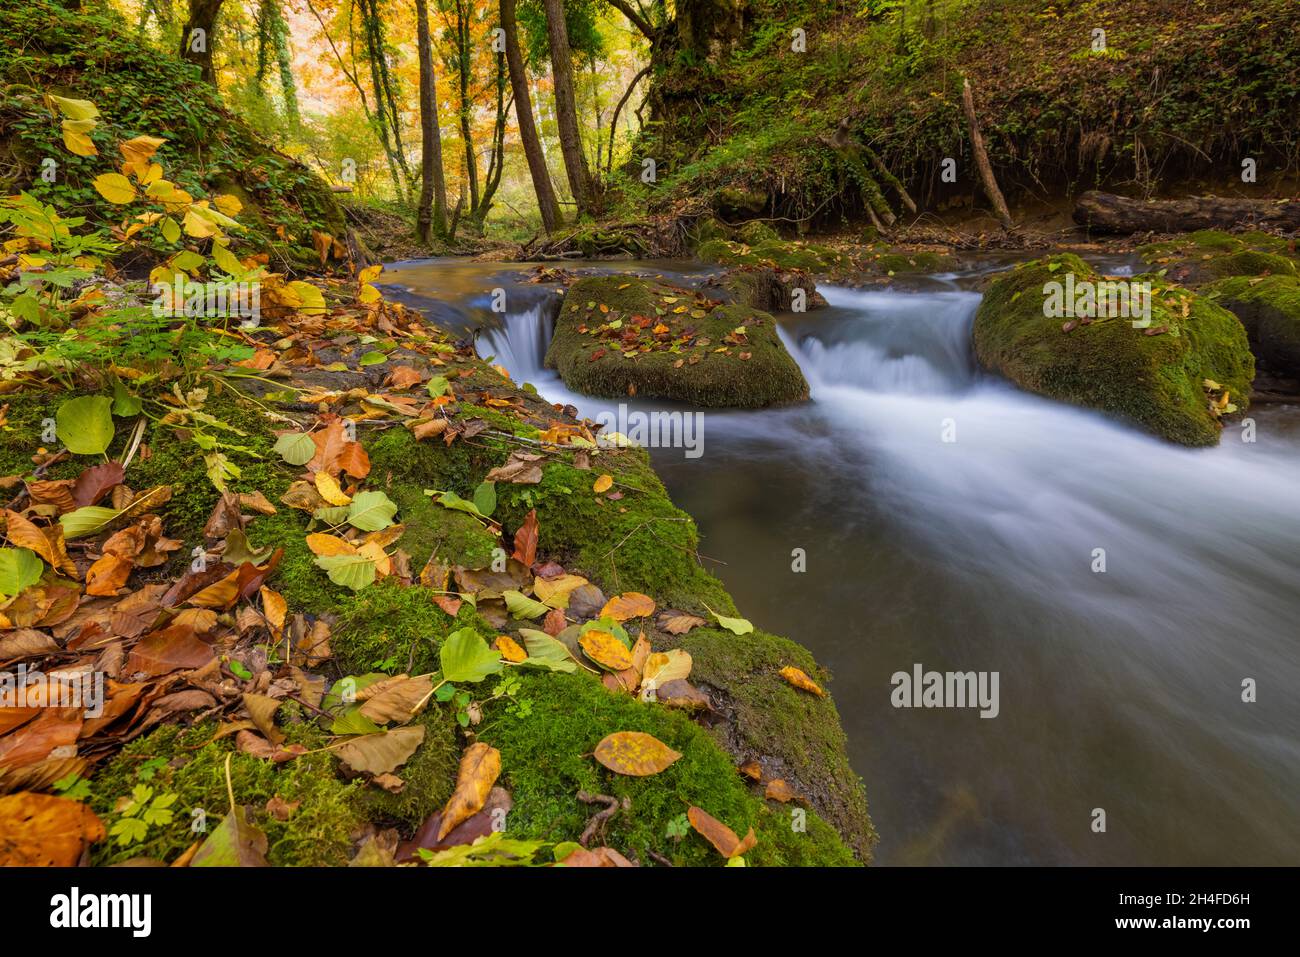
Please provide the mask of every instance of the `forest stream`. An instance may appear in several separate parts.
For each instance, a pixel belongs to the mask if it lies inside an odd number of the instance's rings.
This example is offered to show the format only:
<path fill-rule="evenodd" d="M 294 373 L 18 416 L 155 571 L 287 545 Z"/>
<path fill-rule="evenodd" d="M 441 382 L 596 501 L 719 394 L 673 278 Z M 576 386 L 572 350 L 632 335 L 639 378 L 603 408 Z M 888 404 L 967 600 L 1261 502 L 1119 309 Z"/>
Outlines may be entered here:
<path fill-rule="evenodd" d="M 675 501 L 700 524 L 702 562 L 723 580 L 742 612 L 807 646 L 830 671 L 853 766 L 865 781 L 883 864 L 1282 864 L 1300 857 L 1300 706 L 1291 690 L 1300 684 L 1300 664 L 1289 651 L 1300 615 L 1300 407 L 1260 404 L 1251 409 L 1254 436 L 1231 424 L 1216 449 L 1179 448 L 1090 412 L 1029 395 L 977 370 L 969 344 L 979 271 L 913 277 L 907 292 L 821 288 L 830 306 L 781 320 L 783 336 L 812 387 L 811 402 L 782 409 L 704 412 L 703 455 L 688 458 L 680 448 L 653 448 L 653 462 Z M 387 293 L 478 339 L 476 348 L 555 403 L 571 403 L 592 419 L 618 403 L 572 394 L 543 363 L 559 298 L 550 287 L 518 282 L 527 266 L 424 259 L 390 266 Z M 999 672 L 1000 702 L 993 721 L 973 709 L 904 709 L 891 705 L 891 676 L 920 664 L 925 670 Z M 621 263 L 597 271 L 661 273 L 678 282 L 699 281 L 708 268 L 687 263 Z M 491 312 L 492 290 L 507 289 L 505 314 Z M 1258 682 L 1258 702 L 1243 704 L 1241 682 Z M 1098 807 L 1108 816 L 1104 835 L 1090 829 Z M 796 548 L 806 552 L 806 572 L 793 571 Z"/>

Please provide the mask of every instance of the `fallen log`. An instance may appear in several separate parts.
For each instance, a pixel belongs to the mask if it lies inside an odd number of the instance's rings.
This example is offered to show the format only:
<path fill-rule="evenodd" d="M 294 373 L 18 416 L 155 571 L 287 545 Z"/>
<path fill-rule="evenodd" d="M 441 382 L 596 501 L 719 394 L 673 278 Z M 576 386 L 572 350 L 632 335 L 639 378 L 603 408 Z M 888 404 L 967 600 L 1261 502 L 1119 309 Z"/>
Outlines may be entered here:
<path fill-rule="evenodd" d="M 1177 232 L 1247 225 L 1269 226 L 1300 229 L 1300 200 L 1255 200 L 1208 196 L 1169 200 L 1141 200 L 1098 191 L 1087 191 L 1078 198 L 1073 216 L 1075 222 L 1097 231 L 1114 233 L 1155 232 Z"/>

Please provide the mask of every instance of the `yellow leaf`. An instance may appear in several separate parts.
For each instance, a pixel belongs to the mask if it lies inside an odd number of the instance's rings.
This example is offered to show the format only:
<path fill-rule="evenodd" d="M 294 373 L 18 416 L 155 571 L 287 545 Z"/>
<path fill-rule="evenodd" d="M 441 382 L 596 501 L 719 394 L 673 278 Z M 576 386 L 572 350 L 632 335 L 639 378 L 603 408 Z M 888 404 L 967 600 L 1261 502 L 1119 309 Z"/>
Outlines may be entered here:
<path fill-rule="evenodd" d="M 603 493 L 609 489 L 613 484 L 612 476 L 608 474 L 602 474 L 596 480 L 593 485 L 593 491 L 598 494 Z"/>
<path fill-rule="evenodd" d="M 383 269 L 383 264 L 376 264 L 361 270 L 358 276 L 358 282 L 363 284 L 373 282 L 381 273 Z"/>
<path fill-rule="evenodd" d="M 66 98 L 51 94 L 46 94 L 47 102 L 58 109 L 66 118 L 73 120 L 92 120 L 100 115 L 98 109 L 91 101 Z"/>
<path fill-rule="evenodd" d="M 337 480 L 322 469 L 315 474 L 315 484 L 318 491 L 321 495 L 330 505 L 341 506 L 351 504 L 352 498 L 343 492 Z"/>
<path fill-rule="evenodd" d="M 93 184 L 97 191 L 109 202 L 120 205 L 132 202 L 136 197 L 136 191 L 128 179 L 120 173 L 104 173 L 94 179 Z"/>
<path fill-rule="evenodd" d="M 236 217 L 243 207 L 241 201 L 233 195 L 229 194 L 219 194 L 213 198 L 213 205 L 223 214 L 230 217 Z"/>
<path fill-rule="evenodd" d="M 98 154 L 98 150 L 89 137 L 84 133 L 70 129 L 65 125 L 62 132 L 64 145 L 71 152 L 80 156 L 94 156 Z"/>
<path fill-rule="evenodd" d="M 361 286 L 360 292 L 358 296 L 358 301 L 364 304 L 366 304 L 380 300 L 382 297 L 381 293 L 372 285 L 366 284 Z"/>
<path fill-rule="evenodd" d="M 391 573 L 392 567 L 390 558 L 379 543 L 374 541 L 367 541 L 355 550 L 358 555 L 369 559 L 375 563 L 377 573 L 379 577 L 384 577 Z"/>
<path fill-rule="evenodd" d="M 304 304 L 297 310 L 307 315 L 323 314 L 326 310 L 325 300 L 321 291 L 314 286 L 304 281 L 294 281 L 286 284 Z"/>
<path fill-rule="evenodd" d="M 436 839 L 440 841 L 459 825 L 482 809 L 501 770 L 501 758 L 498 750 L 482 742 L 476 742 L 467 748 L 462 756 L 458 771 L 455 789 L 443 812 Z"/>
<path fill-rule="evenodd" d="M 631 667 L 633 663 L 631 652 L 619 639 L 610 633 L 598 630 L 589 630 L 579 638 L 579 644 L 589 658 L 611 671 L 622 671 Z"/>
<path fill-rule="evenodd" d="M 161 138 L 147 135 L 143 135 L 121 143 L 119 148 L 128 166 L 137 171 L 143 171 L 147 168 L 152 157 L 158 148 L 166 141 Z"/>
<path fill-rule="evenodd" d="M 185 234 L 195 238 L 209 238 L 216 235 L 219 231 L 215 223 L 199 214 L 196 207 L 192 206 L 185 212 L 182 225 Z"/>
<path fill-rule="evenodd" d="M 614 732 L 604 738 L 596 747 L 594 755 L 598 762 L 615 773 L 633 776 L 648 776 L 661 772 L 682 756 L 651 735 L 633 731 Z"/>
<path fill-rule="evenodd" d="M 539 600 L 551 608 L 566 608 L 569 602 L 569 598 L 572 592 L 579 587 L 588 584 L 588 580 L 580 576 L 569 574 L 565 574 L 552 579 L 537 578 L 534 582 L 533 589 L 534 593 Z"/>

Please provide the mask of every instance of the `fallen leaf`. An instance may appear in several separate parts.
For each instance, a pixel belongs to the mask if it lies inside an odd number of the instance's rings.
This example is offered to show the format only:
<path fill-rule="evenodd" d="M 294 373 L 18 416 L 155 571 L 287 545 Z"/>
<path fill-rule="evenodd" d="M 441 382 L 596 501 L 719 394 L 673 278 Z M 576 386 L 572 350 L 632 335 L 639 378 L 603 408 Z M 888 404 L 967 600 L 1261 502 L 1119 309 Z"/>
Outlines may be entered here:
<path fill-rule="evenodd" d="M 600 764 L 617 773 L 632 776 L 647 776 L 659 773 L 682 756 L 650 734 L 633 731 L 622 731 L 607 735 L 596 747 L 594 756 Z"/>
<path fill-rule="evenodd" d="M 621 672 L 632 667 L 633 659 L 630 651 L 615 635 L 592 628 L 579 638 L 579 644 L 587 656 L 603 667 L 614 672 Z"/>
<path fill-rule="evenodd" d="M 688 820 L 692 827 L 714 846 L 723 857 L 730 859 L 743 855 L 757 843 L 757 839 L 751 827 L 743 840 L 739 839 L 730 828 L 698 807 L 692 806 L 687 811 Z"/>
<path fill-rule="evenodd" d="M 515 535 L 514 541 L 515 547 L 512 557 L 527 567 L 531 567 L 535 560 L 539 529 L 535 508 L 528 512 L 524 522 Z"/>
<path fill-rule="evenodd" d="M 77 866 L 89 845 L 103 839 L 106 833 L 103 824 L 90 808 L 80 802 L 50 795 L 23 791 L 0 798 L 0 866 L 41 867 L 72 867 Z"/>
<path fill-rule="evenodd" d="M 466 749 L 460 761 L 455 789 L 444 810 L 436 838 L 439 842 L 458 825 L 482 809 L 493 786 L 501 771 L 500 751 L 482 742 L 476 742 Z"/>
<path fill-rule="evenodd" d="M 602 609 L 598 617 L 603 618 L 607 617 L 619 622 L 652 614 L 655 608 L 655 603 L 653 599 L 644 594 L 636 592 L 628 592 L 610 598 Z"/>
<path fill-rule="evenodd" d="M 391 729 L 384 732 L 358 736 L 350 739 L 336 749 L 338 756 L 353 770 L 374 775 L 393 772 L 407 761 L 423 741 L 426 729 L 419 724 Z"/>
<path fill-rule="evenodd" d="M 799 668 L 792 666 L 788 666 L 781 669 L 779 673 L 788 683 L 797 688 L 813 694 L 819 697 L 824 697 L 825 693 L 821 687 Z"/>
<path fill-rule="evenodd" d="M 613 486 L 613 479 L 611 475 L 607 474 L 601 474 L 595 481 L 592 487 L 594 492 L 598 494 L 605 492 Z"/>

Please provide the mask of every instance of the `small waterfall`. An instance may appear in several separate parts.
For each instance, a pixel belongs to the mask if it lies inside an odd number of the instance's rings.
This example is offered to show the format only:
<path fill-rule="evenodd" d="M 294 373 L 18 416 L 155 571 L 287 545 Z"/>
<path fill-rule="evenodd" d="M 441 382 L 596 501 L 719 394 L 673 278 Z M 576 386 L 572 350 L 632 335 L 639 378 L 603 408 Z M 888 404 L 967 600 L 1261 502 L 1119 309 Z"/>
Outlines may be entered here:
<path fill-rule="evenodd" d="M 977 293 L 953 291 L 923 293 L 865 292 L 831 288 L 823 291 L 833 312 L 817 322 L 817 334 L 797 336 L 792 351 L 815 391 L 818 386 L 851 386 L 870 392 L 928 395 L 961 392 L 971 385 L 977 373 L 969 345 L 971 321 L 981 298 Z"/>
<path fill-rule="evenodd" d="M 477 338 L 475 345 L 478 353 L 482 358 L 494 357 L 493 362 L 505 366 L 513 381 L 535 383 L 551 375 L 544 370 L 544 358 L 553 334 L 557 304 L 553 301 L 544 300 L 521 312 L 505 314 L 498 327 L 484 329 Z"/>

